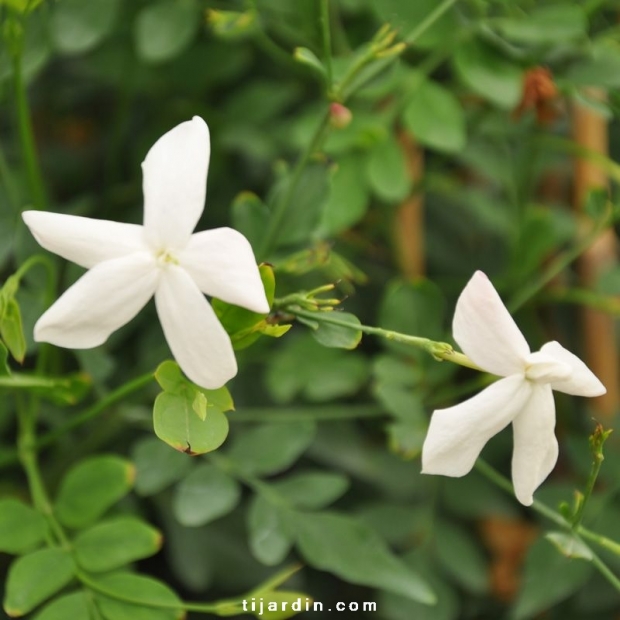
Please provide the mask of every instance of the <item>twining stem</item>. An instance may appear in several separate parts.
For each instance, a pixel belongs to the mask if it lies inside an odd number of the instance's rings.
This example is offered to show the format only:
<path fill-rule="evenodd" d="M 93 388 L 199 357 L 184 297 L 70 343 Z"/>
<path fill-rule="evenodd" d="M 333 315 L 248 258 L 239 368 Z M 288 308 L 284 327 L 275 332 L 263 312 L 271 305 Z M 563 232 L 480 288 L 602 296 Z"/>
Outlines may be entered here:
<path fill-rule="evenodd" d="M 21 50 L 13 56 L 13 80 L 15 101 L 20 139 L 34 208 L 39 209 L 45 209 L 47 203 L 43 180 L 40 169 L 35 143 L 25 85 L 23 78 Z"/>
<path fill-rule="evenodd" d="M 149 372 L 125 383 L 115 390 L 91 406 L 72 417 L 67 421 L 59 426 L 55 429 L 41 436 L 36 442 L 36 448 L 38 449 L 51 444 L 64 435 L 68 431 L 81 425 L 100 414 L 110 407 L 130 394 L 139 390 L 145 386 L 153 380 L 154 372 Z M 0 459 L 0 467 L 7 466 L 19 460 L 18 450 L 10 452 L 3 453 Z M 14 376 L 5 379 L 9 380 Z M 44 377 L 40 379 L 46 381 Z M 7 387 L 12 387 L 10 383 Z"/>
<path fill-rule="evenodd" d="M 575 246 L 557 255 L 549 264 L 540 276 L 534 279 L 527 285 L 513 296 L 507 305 L 507 307 L 512 314 L 539 292 L 542 288 L 559 274 L 588 248 L 613 223 L 614 219 L 613 210 L 609 207 L 609 212 L 594 225 L 592 229 L 581 241 L 576 243 Z"/>
<path fill-rule="evenodd" d="M 443 360 L 483 372 L 483 369 L 478 366 L 465 355 L 454 350 L 450 344 L 431 340 L 427 338 L 409 335 L 387 329 L 349 322 L 338 318 L 338 313 L 323 311 L 316 312 L 305 310 L 298 306 L 292 305 L 286 305 L 285 298 L 279 301 L 275 300 L 274 305 L 281 307 L 283 311 L 292 315 L 323 323 L 339 326 L 384 338 L 388 340 L 413 346 L 424 350 L 438 360 Z"/>
<path fill-rule="evenodd" d="M 118 388 L 88 408 L 74 416 L 54 430 L 43 435 L 36 444 L 38 448 L 46 446 L 52 443 L 64 435 L 68 431 L 83 424 L 89 420 L 95 417 L 125 397 L 139 390 L 153 381 L 154 373 L 149 372 L 123 384 Z"/>
<path fill-rule="evenodd" d="M 573 529 L 578 529 L 582 521 L 585 508 L 592 494 L 604 459 L 603 446 L 605 442 L 611 433 L 611 430 L 605 431 L 602 425 L 598 424 L 592 435 L 590 436 L 589 441 L 592 457 L 592 461 L 590 473 L 586 485 L 586 489 L 582 496 L 579 496 L 577 509 L 573 519 Z"/>
<path fill-rule="evenodd" d="M 583 539 L 588 540 L 607 550 L 620 556 L 620 544 L 606 537 L 587 529 L 580 525 L 573 529 L 573 525 L 559 513 L 538 500 L 534 500 L 531 508 L 557 525 L 564 529 L 571 529 L 573 534 L 588 548 L 592 555 L 592 563 L 602 575 L 616 590 L 620 591 L 620 581 L 607 566 L 592 550 Z M 511 495 L 515 493 L 510 481 L 498 472 L 480 457 L 475 464 L 476 469 L 497 486 Z"/>
<path fill-rule="evenodd" d="M 269 255 L 273 248 L 281 229 L 287 209 L 291 202 L 305 168 L 311 157 L 320 146 L 327 135 L 329 127 L 329 112 L 325 111 L 310 143 L 298 161 L 292 173 L 287 186 L 276 203 L 270 218 L 268 227 L 261 244 L 257 253 L 260 261 L 266 259 Z"/>
<path fill-rule="evenodd" d="M 18 427 L 18 435 L 17 442 L 19 459 L 25 471 L 33 504 L 36 510 L 42 514 L 48 522 L 51 531 L 61 546 L 67 550 L 71 547 L 62 528 L 54 516 L 51 502 L 47 494 L 39 469 L 36 451 L 36 437 L 35 433 L 36 419 L 35 415 L 37 402 L 34 397 L 30 397 L 28 404 L 20 395 L 16 398 L 17 405 Z"/>
<path fill-rule="evenodd" d="M 439 5 L 404 38 L 405 42 L 410 45 L 416 41 L 423 34 L 448 10 L 458 1 L 456 0 L 445 0 Z"/>
<path fill-rule="evenodd" d="M 267 229 L 257 253 L 259 260 L 265 260 L 273 250 L 278 238 L 286 212 L 291 203 L 301 176 L 312 155 L 320 148 L 328 134 L 329 128 L 329 109 L 324 111 L 320 122 L 309 144 L 300 157 L 292 173 L 288 187 L 276 204 L 271 215 Z M 328 94 L 331 99 L 344 103 L 357 89 L 350 87 L 363 69 L 371 62 L 380 58 L 371 46 L 352 65 L 339 84 L 333 85 L 333 74 L 331 44 L 331 35 L 329 25 L 329 5 L 328 0 L 321 0 L 321 16 L 323 36 L 324 56 L 328 78 Z M 426 17 L 406 38 L 406 43 L 400 44 L 397 48 L 385 61 L 390 61 L 397 58 L 407 46 L 413 43 L 437 21 L 458 0 L 445 0 Z"/>

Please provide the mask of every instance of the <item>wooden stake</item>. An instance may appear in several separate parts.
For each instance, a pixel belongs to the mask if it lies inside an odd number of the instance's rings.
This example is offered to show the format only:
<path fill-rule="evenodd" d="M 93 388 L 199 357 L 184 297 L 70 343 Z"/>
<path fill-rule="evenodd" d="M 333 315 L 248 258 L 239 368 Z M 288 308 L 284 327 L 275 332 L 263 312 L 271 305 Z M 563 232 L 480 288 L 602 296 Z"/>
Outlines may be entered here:
<path fill-rule="evenodd" d="M 409 173 L 414 185 L 413 193 L 398 207 L 393 224 L 393 235 L 396 252 L 396 258 L 400 270 L 404 277 L 411 280 L 421 277 L 425 272 L 423 193 L 416 187 L 424 175 L 424 154 L 411 135 L 403 131 L 399 135 L 399 140 L 407 161 Z"/>
<path fill-rule="evenodd" d="M 620 403 L 620 395 L 618 383 L 620 377 L 614 318 L 608 314 L 589 308 L 582 308 L 582 332 L 585 339 L 585 361 L 607 388 L 607 393 L 593 401 L 596 412 L 603 420 L 609 421 L 617 411 Z M 576 102 L 573 109 L 573 132 L 575 141 L 582 146 L 608 156 L 608 129 L 606 119 L 593 109 Z M 593 287 L 601 272 L 616 262 L 617 239 L 614 232 L 611 228 L 596 241 L 580 258 L 579 269 L 582 285 L 588 288 Z M 594 188 L 606 188 L 608 184 L 607 176 L 599 166 L 585 158 L 576 158 L 574 164 L 574 203 L 576 210 L 582 211 L 588 191 Z M 584 91 L 584 95 L 592 99 L 605 100 L 606 94 L 600 89 L 591 88 Z"/>

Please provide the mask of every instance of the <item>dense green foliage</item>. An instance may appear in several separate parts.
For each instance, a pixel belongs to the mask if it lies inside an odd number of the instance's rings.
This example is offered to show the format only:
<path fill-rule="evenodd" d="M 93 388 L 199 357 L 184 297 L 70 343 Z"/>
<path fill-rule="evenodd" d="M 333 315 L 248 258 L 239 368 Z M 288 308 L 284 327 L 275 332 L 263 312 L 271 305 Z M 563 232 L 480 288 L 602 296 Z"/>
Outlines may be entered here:
<path fill-rule="evenodd" d="M 571 209 L 572 157 L 596 161 L 615 184 L 619 179 L 620 51 L 619 4 L 605 0 L 0 0 L 0 281 L 0 573 L 4 576 L 4 614 L 47 620 L 152 620 L 242 614 L 241 600 L 288 601 L 288 613 L 264 613 L 263 618 L 286 618 L 294 600 L 377 602 L 377 611 L 356 614 L 385 620 L 547 618 L 606 620 L 618 616 L 620 600 L 620 548 L 614 540 L 618 541 L 620 449 L 611 436 L 597 486 L 581 516 L 574 491 L 584 492 L 592 460 L 587 439 L 594 429 L 587 402 L 564 395 L 556 399 L 561 461 L 535 497 L 545 503 L 530 511 L 517 504 L 506 481 L 485 463 L 462 480 L 421 475 L 419 457 L 432 409 L 452 405 L 487 385 L 489 377 L 451 363 L 450 322 L 457 295 L 477 268 L 491 277 L 534 350 L 553 339 L 581 355 L 584 344 L 577 326 L 581 306 L 593 306 L 617 316 L 620 273 L 613 263 L 587 289 L 580 285 L 574 261 L 616 220 L 615 190 L 591 192 L 581 214 Z M 198 229 L 232 226 L 251 240 L 272 312 L 263 316 L 213 299 L 213 307 L 235 345 L 240 374 L 224 388 L 208 391 L 187 381 L 171 358 L 152 304 L 99 348 L 70 351 L 32 342 L 33 325 L 50 303 L 84 271 L 40 249 L 21 220 L 20 211 L 32 208 L 138 224 L 142 216 L 141 161 L 157 137 L 196 114 L 207 120 L 213 141 L 206 208 Z M 571 140 L 571 110 L 578 104 L 609 120 L 611 156 L 593 154 Z M 482 456 L 504 475 L 510 472 L 511 436 L 507 430 L 492 440 Z M 423 231 L 408 231 L 399 214 L 410 197 L 424 196 Z M 422 266 L 413 278 L 402 251 L 418 241 Z M 525 76 L 543 67 L 544 85 L 535 91 Z M 411 154 L 426 156 L 423 170 L 412 171 Z M 423 346 L 398 334 L 430 339 Z"/>

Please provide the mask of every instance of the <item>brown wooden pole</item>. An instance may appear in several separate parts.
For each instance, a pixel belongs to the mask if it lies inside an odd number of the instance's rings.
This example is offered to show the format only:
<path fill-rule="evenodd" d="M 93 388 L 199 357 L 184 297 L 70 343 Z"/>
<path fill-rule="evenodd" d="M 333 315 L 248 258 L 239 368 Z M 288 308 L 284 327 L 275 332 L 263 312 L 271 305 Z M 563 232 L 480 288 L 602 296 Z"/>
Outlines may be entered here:
<path fill-rule="evenodd" d="M 418 187 L 424 173 L 424 152 L 409 133 L 402 131 L 399 135 L 399 140 L 407 161 L 408 171 L 414 185 L 413 193 L 398 206 L 393 223 L 393 233 L 398 267 L 405 278 L 413 280 L 424 275 L 425 271 L 424 222 L 424 201 L 423 194 Z"/>
<path fill-rule="evenodd" d="M 610 421 L 618 410 L 620 402 L 619 382 L 620 372 L 616 342 L 616 328 L 614 318 L 610 315 L 591 308 L 583 308 L 581 317 L 583 330 L 585 359 L 587 364 L 607 388 L 607 393 L 593 401 L 593 406 L 602 420 Z M 608 126 L 605 118 L 592 108 L 579 103 L 574 103 L 572 119 L 574 140 L 581 146 L 604 155 L 608 156 Z M 595 283 L 602 271 L 616 262 L 617 240 L 614 232 L 611 228 L 605 233 L 580 257 L 579 270 L 582 285 L 590 289 Z M 584 157 L 576 157 L 574 164 L 574 204 L 577 211 L 582 211 L 588 191 L 594 188 L 606 188 L 608 184 L 607 175 L 597 164 Z M 591 99 L 605 100 L 605 93 L 599 89 L 590 88 L 583 93 Z"/>

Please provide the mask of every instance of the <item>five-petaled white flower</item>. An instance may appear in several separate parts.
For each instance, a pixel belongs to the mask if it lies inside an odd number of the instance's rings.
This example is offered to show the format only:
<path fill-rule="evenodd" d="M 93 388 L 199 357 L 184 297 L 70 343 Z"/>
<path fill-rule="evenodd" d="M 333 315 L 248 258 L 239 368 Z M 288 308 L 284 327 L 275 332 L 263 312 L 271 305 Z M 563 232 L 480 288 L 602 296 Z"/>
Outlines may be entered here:
<path fill-rule="evenodd" d="M 555 408 L 552 389 L 575 395 L 592 397 L 605 394 L 605 387 L 580 359 L 554 341 L 546 343 L 540 351 L 532 353 L 523 335 L 503 304 L 497 292 L 485 274 L 479 271 L 472 276 L 458 300 L 453 321 L 453 336 L 465 354 L 483 370 L 504 377 L 467 401 L 449 408 L 434 411 L 422 453 L 422 473 L 461 477 L 469 472 L 487 441 L 512 422 L 514 445 L 512 463 L 512 477 L 516 497 L 524 505 L 532 505 L 534 492 L 554 468 L 558 455 L 558 445 L 555 435 Z"/>
<path fill-rule="evenodd" d="M 237 366 L 230 339 L 203 293 L 259 313 L 268 313 L 269 307 L 251 246 L 243 235 L 229 228 L 220 228 L 191 234 L 204 209 L 210 150 L 209 130 L 202 118 L 194 117 L 191 121 L 183 122 L 161 137 L 149 151 L 143 163 L 144 226 L 38 211 L 25 211 L 22 217 L 41 246 L 89 270 L 41 316 L 35 326 L 35 340 L 48 342 L 62 347 L 79 349 L 99 346 L 117 329 L 132 319 L 153 295 L 161 324 L 172 353 L 187 376 L 197 384 L 210 389 L 220 387 L 236 374 Z"/>

